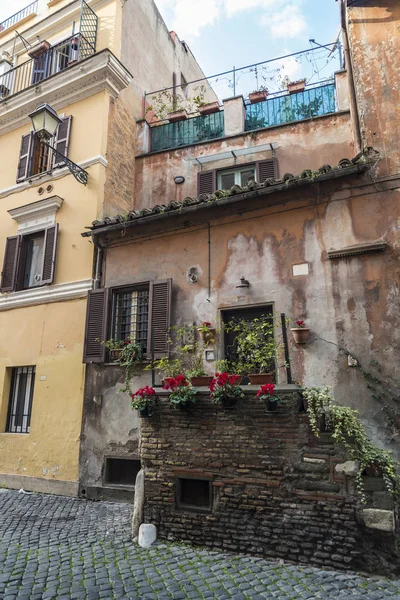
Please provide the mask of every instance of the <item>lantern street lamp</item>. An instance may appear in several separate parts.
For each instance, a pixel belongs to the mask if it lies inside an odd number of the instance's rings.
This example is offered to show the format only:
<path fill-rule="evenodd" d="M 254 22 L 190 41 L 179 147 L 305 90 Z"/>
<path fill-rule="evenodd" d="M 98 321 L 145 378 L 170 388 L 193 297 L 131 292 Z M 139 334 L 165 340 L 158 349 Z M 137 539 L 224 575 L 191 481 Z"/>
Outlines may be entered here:
<path fill-rule="evenodd" d="M 88 180 L 88 173 L 61 153 L 48 142 L 54 137 L 62 120 L 54 109 L 49 104 L 45 103 L 37 107 L 33 112 L 29 114 L 35 134 L 37 135 L 41 143 L 51 149 L 54 154 L 65 163 L 69 170 L 78 182 L 86 185 Z"/>

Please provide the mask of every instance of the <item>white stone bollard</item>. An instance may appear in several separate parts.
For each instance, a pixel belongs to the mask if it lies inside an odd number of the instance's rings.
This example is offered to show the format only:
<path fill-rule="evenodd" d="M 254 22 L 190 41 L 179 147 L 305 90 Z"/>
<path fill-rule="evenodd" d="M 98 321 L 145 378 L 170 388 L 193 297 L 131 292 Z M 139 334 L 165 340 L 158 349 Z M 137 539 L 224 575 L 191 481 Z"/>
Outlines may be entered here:
<path fill-rule="evenodd" d="M 148 548 L 156 541 L 157 537 L 157 533 L 156 526 L 149 524 L 141 524 L 139 530 L 138 543 L 140 547 L 144 548 Z"/>

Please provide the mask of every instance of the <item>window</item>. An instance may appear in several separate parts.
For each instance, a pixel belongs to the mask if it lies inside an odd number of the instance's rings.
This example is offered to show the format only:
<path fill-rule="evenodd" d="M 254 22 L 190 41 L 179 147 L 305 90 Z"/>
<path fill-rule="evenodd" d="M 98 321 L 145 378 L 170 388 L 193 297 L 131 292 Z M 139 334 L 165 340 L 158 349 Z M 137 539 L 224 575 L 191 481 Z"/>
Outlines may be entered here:
<path fill-rule="evenodd" d="M 30 426 L 33 394 L 35 379 L 35 366 L 29 366 L 27 367 L 18 367 L 12 369 L 11 384 L 9 402 L 9 406 L 6 431 L 10 433 L 30 433 Z"/>
<path fill-rule="evenodd" d="M 247 185 L 250 178 L 259 183 L 263 183 L 270 178 L 275 178 L 278 176 L 277 167 L 277 163 L 275 159 L 269 159 L 239 166 L 229 169 L 219 170 L 201 171 L 198 175 L 198 194 L 212 194 L 218 189 L 229 189 L 235 184 L 242 187 Z"/>
<path fill-rule="evenodd" d="M 61 167 L 64 163 L 62 159 L 58 158 L 52 150 L 40 142 L 40 139 L 32 132 L 22 136 L 17 173 L 17 183 L 44 172 L 50 171 L 56 167 Z M 68 149 L 72 117 L 70 116 L 63 119 L 58 128 L 55 138 L 50 142 L 63 156 L 68 156 Z"/>
<path fill-rule="evenodd" d="M 234 185 L 238 185 L 242 187 L 248 185 L 249 180 L 256 181 L 256 172 L 255 165 L 249 167 L 247 166 L 243 168 L 237 168 L 232 170 L 222 171 L 218 172 L 218 189 L 221 189 L 225 190 L 229 189 Z"/>
<path fill-rule="evenodd" d="M 136 481 L 136 477 L 141 468 L 141 460 L 124 458 L 105 458 L 105 464 L 104 481 L 107 483 L 117 485 L 125 485 L 134 486 Z"/>
<path fill-rule="evenodd" d="M 58 229 L 58 225 L 54 225 L 42 230 L 28 235 L 18 235 L 7 238 L 1 279 L 0 292 L 8 292 L 17 291 L 52 283 L 54 278 L 56 249 L 57 245 Z"/>
<path fill-rule="evenodd" d="M 88 298 L 84 352 L 83 362 L 88 363 L 101 363 L 106 361 L 107 355 L 105 346 L 100 342 L 111 338 L 119 340 L 131 339 L 141 344 L 148 358 L 154 355 L 156 359 L 168 355 L 169 348 L 168 337 L 171 315 L 172 280 L 168 279 L 110 289 L 102 288 L 89 291 Z"/>
<path fill-rule="evenodd" d="M 194 478 L 195 479 L 183 478 L 179 478 L 176 482 L 176 498 L 178 507 L 199 510 L 210 511 L 212 507 L 212 482 L 209 480 Z"/>
<path fill-rule="evenodd" d="M 114 291 L 113 299 L 113 309 L 112 338 L 118 341 L 129 339 L 137 343 L 142 345 L 143 349 L 147 350 L 149 307 L 149 285 L 136 287 Z"/>

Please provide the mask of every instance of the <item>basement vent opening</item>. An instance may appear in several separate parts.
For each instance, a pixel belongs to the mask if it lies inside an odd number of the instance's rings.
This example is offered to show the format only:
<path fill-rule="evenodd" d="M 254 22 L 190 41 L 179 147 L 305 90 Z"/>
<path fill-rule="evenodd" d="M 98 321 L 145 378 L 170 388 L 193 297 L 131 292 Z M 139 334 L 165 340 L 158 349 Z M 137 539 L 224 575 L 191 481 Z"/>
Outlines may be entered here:
<path fill-rule="evenodd" d="M 197 479 L 180 478 L 176 480 L 177 505 L 181 508 L 188 508 L 196 510 L 211 510 L 212 506 L 212 484 L 211 480 Z"/>
<path fill-rule="evenodd" d="M 141 460 L 124 458 L 105 458 L 105 475 L 104 480 L 106 484 L 119 485 L 126 485 L 133 486 L 135 485 L 136 477 L 141 468 Z"/>

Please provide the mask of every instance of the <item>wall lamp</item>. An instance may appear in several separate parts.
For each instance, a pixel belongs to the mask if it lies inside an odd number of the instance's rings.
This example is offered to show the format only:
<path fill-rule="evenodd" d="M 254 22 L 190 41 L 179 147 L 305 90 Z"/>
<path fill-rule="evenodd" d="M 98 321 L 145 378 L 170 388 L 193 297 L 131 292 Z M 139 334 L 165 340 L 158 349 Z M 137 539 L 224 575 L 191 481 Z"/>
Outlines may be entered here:
<path fill-rule="evenodd" d="M 175 184 L 183 184 L 185 181 L 185 177 L 181 176 L 175 176 L 174 179 Z"/>
<path fill-rule="evenodd" d="M 239 288 L 249 288 L 250 286 L 250 285 L 249 281 L 242 276 L 240 279 L 240 284 L 235 287 Z"/>
<path fill-rule="evenodd" d="M 77 181 L 82 184 L 87 185 L 88 177 L 88 173 L 66 157 L 50 144 L 48 143 L 50 139 L 54 137 L 62 120 L 54 109 L 49 104 L 45 103 L 38 106 L 33 112 L 28 115 L 31 120 L 34 132 L 36 133 L 42 144 L 51 149 L 57 158 L 60 158 L 66 165 Z"/>

